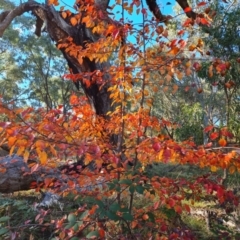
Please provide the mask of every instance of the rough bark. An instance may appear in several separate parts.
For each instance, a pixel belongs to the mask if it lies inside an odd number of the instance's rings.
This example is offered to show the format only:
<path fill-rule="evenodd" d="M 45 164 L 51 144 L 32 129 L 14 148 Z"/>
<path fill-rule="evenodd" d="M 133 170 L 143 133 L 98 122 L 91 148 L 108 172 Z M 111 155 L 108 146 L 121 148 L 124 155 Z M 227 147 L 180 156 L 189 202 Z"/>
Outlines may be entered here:
<path fill-rule="evenodd" d="M 41 167 L 36 171 L 32 173 L 31 174 L 31 170 L 28 166 L 24 161 L 23 158 L 16 155 L 12 156 L 7 156 L 0 159 L 0 172 L 1 170 L 0 179 L 0 192 L 3 193 L 9 193 L 17 191 L 25 190 L 29 190 L 30 189 L 32 184 L 37 182 L 39 183 L 43 182 L 45 176 L 46 177 L 55 178 L 60 175 L 60 171 L 57 169 L 47 169 L 43 167 Z"/>
<path fill-rule="evenodd" d="M 10 193 L 18 191 L 28 190 L 32 188 L 46 188 L 50 187 L 61 192 L 68 188 L 68 181 L 74 182 L 74 190 L 79 191 L 79 192 L 87 188 L 91 187 L 92 183 L 87 184 L 83 186 L 79 186 L 78 178 L 84 177 L 86 173 L 84 171 L 85 169 L 89 170 L 92 166 L 87 166 L 83 164 L 82 159 L 70 165 L 68 164 L 59 166 L 58 168 L 52 168 L 44 166 L 39 165 L 36 163 L 31 167 L 26 163 L 22 157 L 15 155 L 10 156 L 0 157 L 0 193 Z M 49 178 L 49 181 L 44 181 Z"/>

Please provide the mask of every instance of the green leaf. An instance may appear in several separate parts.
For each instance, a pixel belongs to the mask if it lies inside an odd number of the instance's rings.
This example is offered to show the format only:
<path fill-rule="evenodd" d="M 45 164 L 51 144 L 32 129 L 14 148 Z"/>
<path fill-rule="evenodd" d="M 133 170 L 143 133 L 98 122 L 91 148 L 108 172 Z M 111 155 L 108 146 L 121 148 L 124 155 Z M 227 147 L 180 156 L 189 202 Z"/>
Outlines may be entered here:
<path fill-rule="evenodd" d="M 120 208 L 119 211 L 122 212 L 128 212 L 128 208 L 124 207 L 122 208 Z"/>
<path fill-rule="evenodd" d="M 123 179 L 118 182 L 121 184 L 131 185 L 132 184 L 132 180 L 128 179 Z"/>
<path fill-rule="evenodd" d="M 154 222 L 155 222 L 155 215 L 151 212 L 147 212 L 147 214 L 149 217 L 149 221 Z"/>
<path fill-rule="evenodd" d="M 87 234 L 86 238 L 99 237 L 99 232 L 97 231 L 93 231 Z"/>
<path fill-rule="evenodd" d="M 80 217 L 80 219 L 82 219 L 86 217 L 88 215 L 89 211 L 87 209 L 85 212 L 84 211 Z"/>
<path fill-rule="evenodd" d="M 123 212 L 122 218 L 128 221 L 132 221 L 134 219 L 132 215 L 129 213 L 125 212 L 124 214 Z"/>
<path fill-rule="evenodd" d="M 73 230 L 76 232 L 79 228 L 79 223 L 75 223 L 74 227 L 73 225 Z"/>
<path fill-rule="evenodd" d="M 113 190 L 115 188 L 115 184 L 113 183 L 107 183 L 109 190 Z"/>
<path fill-rule="evenodd" d="M 69 240 L 79 240 L 79 238 L 78 237 L 74 237 Z"/>
<path fill-rule="evenodd" d="M 115 184 L 118 184 L 118 180 L 116 179 L 115 178 L 112 182 Z"/>
<path fill-rule="evenodd" d="M 110 211 L 108 211 L 107 210 L 106 215 L 110 220 L 114 220 L 115 221 L 120 220 L 120 217 L 118 216 L 114 213 Z"/>
<path fill-rule="evenodd" d="M 130 193 L 134 193 L 135 189 L 135 186 L 133 185 L 132 184 L 129 188 Z"/>
<path fill-rule="evenodd" d="M 136 190 L 139 194 L 143 194 L 143 193 L 145 189 L 143 186 L 139 185 L 137 187 L 136 185 Z"/>
<path fill-rule="evenodd" d="M 9 230 L 6 228 L 0 228 L 0 235 L 2 235 L 6 234 Z"/>
<path fill-rule="evenodd" d="M 118 184 L 115 189 L 117 192 L 121 192 L 121 188 Z"/>
<path fill-rule="evenodd" d="M 0 222 L 5 222 L 9 220 L 11 218 L 8 216 L 4 216 L 0 218 Z"/>
<path fill-rule="evenodd" d="M 95 200 L 96 206 L 97 204 L 100 209 L 103 208 L 104 208 L 104 203 L 103 202 L 99 200 Z"/>
<path fill-rule="evenodd" d="M 118 203 L 113 203 L 109 208 L 112 212 L 115 212 L 119 211 L 121 207 L 120 206 Z"/>
<path fill-rule="evenodd" d="M 68 217 L 68 221 L 71 223 L 75 223 L 76 221 L 76 216 L 73 214 L 69 214 Z"/>
<path fill-rule="evenodd" d="M 64 229 L 68 229 L 72 228 L 75 224 L 75 222 L 71 222 L 67 224 Z"/>

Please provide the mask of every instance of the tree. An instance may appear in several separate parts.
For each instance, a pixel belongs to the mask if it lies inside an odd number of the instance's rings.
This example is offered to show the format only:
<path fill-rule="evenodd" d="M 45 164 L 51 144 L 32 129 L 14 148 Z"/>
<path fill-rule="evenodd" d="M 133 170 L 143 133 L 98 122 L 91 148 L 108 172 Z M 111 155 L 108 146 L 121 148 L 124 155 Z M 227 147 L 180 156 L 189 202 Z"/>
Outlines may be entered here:
<path fill-rule="evenodd" d="M 188 180 L 180 180 L 149 174 L 146 167 L 153 162 L 188 164 L 209 167 L 214 171 L 218 168 L 226 168 L 233 172 L 239 170 L 239 156 L 231 151 L 227 156 L 222 152 L 209 152 L 202 146 L 197 147 L 191 140 L 178 143 L 168 136 L 161 133 L 162 125 L 156 116 L 150 114 L 153 102 L 151 92 L 160 89 L 158 79 L 151 78 L 151 74 L 158 70 L 170 83 L 176 74 L 180 80 L 181 73 L 189 76 L 199 65 L 188 63 L 179 55 L 184 51 L 187 43 L 182 34 L 196 22 L 205 25 L 210 24 L 204 15 L 196 16 L 184 1 L 176 1 L 185 4 L 184 10 L 190 18 L 186 19 L 176 39 L 168 40 L 168 27 L 148 17 L 142 2 L 138 1 L 131 3 L 115 3 L 121 6 L 122 21 L 117 21 L 110 18 L 106 10 L 109 1 L 92 2 L 94 1 L 77 1 L 78 12 L 74 14 L 67 10 L 56 11 L 52 5 L 42 4 L 32 1 L 24 3 L 10 11 L 0 13 L 0 35 L 4 32 L 15 17 L 29 11 L 37 18 L 35 34 L 40 35 L 43 22 L 50 37 L 61 51 L 72 72 L 64 77 L 72 79 L 77 87 L 83 87 L 86 96 L 71 95 L 70 99 L 71 111 L 67 114 L 63 114 L 60 105 L 56 109 L 32 108 L 21 108 L 13 109 L 12 104 L 1 103 L 0 111 L 6 115 L 9 121 L 0 122 L 2 143 L 10 147 L 10 155 L 16 151 L 17 156 L 11 156 L 3 159 L 1 167 L 2 191 L 8 192 L 32 187 L 50 189 L 65 196 L 70 193 L 75 195 L 75 200 L 80 194 L 84 201 L 82 206 L 68 214 L 68 218 L 61 216 L 45 224 L 44 220 L 49 211 L 41 211 L 35 218 L 43 227 L 54 226 L 54 235 L 60 239 L 99 238 L 104 239 L 108 234 L 113 238 L 132 239 L 143 238 L 170 239 L 184 238 L 195 239 L 183 222 L 180 215 L 184 211 L 190 212 L 190 207 L 183 199 L 201 200 L 210 195 L 222 204 L 238 205 L 238 200 L 232 191 L 226 189 L 211 177 L 202 176 Z M 134 9 L 142 15 L 140 27 L 125 21 L 126 11 L 131 13 Z M 118 65 L 110 65 L 109 59 L 116 50 L 118 55 Z M 225 138 L 229 133 L 226 129 L 221 132 L 220 146 L 226 146 Z M 11 235 L 14 230 L 11 226 L 3 225 L 2 232 Z M 189 47 L 193 51 L 202 51 L 202 43 L 199 39 L 198 45 Z M 130 43 L 127 36 L 136 33 L 136 44 Z M 152 41 L 156 46 L 157 53 L 148 47 L 148 41 Z M 203 130 L 208 133 L 213 129 L 211 125 Z M 74 162 L 73 164 L 61 166 L 63 162 Z M 206 3 L 199 3 L 198 8 L 200 9 Z M 146 198 L 148 203 L 137 202 Z M 57 1 L 50 1 L 49 4 L 57 4 Z M 158 11 L 151 9 L 157 15 Z"/>

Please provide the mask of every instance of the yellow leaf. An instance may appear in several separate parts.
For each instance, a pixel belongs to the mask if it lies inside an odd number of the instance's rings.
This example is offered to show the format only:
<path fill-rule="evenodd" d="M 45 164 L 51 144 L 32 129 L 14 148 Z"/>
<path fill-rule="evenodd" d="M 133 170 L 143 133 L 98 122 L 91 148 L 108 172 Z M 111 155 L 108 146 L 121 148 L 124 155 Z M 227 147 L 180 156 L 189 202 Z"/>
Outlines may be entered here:
<path fill-rule="evenodd" d="M 25 162 L 27 162 L 27 161 L 29 157 L 29 151 L 27 150 L 25 150 L 23 157 Z"/>
<path fill-rule="evenodd" d="M 13 145 L 10 150 L 9 155 L 12 155 L 15 148 L 15 145 Z"/>
<path fill-rule="evenodd" d="M 217 171 L 217 167 L 215 166 L 211 166 L 211 170 L 212 172 L 216 172 Z"/>
<path fill-rule="evenodd" d="M 47 155 L 45 151 L 39 151 L 38 153 L 39 159 L 42 165 L 45 165 L 47 162 Z"/>
<path fill-rule="evenodd" d="M 23 151 L 24 153 L 25 147 L 21 146 L 22 147 L 18 148 L 17 155 L 22 155 Z"/>

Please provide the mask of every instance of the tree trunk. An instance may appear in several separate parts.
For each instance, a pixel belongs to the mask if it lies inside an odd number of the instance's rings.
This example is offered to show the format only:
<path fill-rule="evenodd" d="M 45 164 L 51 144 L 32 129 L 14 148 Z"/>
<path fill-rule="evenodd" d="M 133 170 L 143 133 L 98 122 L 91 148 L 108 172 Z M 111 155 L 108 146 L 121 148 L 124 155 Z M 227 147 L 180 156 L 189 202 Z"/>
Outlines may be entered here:
<path fill-rule="evenodd" d="M 69 43 L 70 37 L 72 40 L 71 44 L 85 48 L 86 43 L 97 42 L 101 36 L 94 34 L 90 28 L 86 28 L 85 24 L 80 22 L 74 26 L 69 23 L 69 19 L 62 19 L 60 12 L 56 11 L 52 5 L 40 4 L 34 1 L 29 1 L 10 11 L 5 11 L 0 14 L 0 38 L 8 26 L 15 17 L 31 11 L 36 18 L 36 29 L 35 33 L 39 36 L 41 33 L 43 22 L 46 27 L 46 30 L 51 38 L 57 45 L 60 43 Z M 109 98 L 109 94 L 107 90 L 110 84 L 110 79 L 108 74 L 103 74 L 103 84 L 100 85 L 90 78 L 91 86 L 87 86 L 81 79 L 77 79 L 76 83 L 77 89 L 81 85 L 91 105 L 97 114 L 105 116 L 107 112 L 111 110 L 111 99 Z M 97 71 L 105 72 L 110 66 L 109 62 L 97 63 L 94 60 L 90 61 L 86 56 L 81 63 L 79 61 L 76 55 L 71 54 L 68 47 L 63 47 L 61 50 L 65 59 L 67 60 L 69 67 L 72 71 L 73 74 L 89 73 L 93 73 Z"/>

